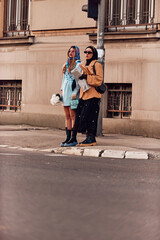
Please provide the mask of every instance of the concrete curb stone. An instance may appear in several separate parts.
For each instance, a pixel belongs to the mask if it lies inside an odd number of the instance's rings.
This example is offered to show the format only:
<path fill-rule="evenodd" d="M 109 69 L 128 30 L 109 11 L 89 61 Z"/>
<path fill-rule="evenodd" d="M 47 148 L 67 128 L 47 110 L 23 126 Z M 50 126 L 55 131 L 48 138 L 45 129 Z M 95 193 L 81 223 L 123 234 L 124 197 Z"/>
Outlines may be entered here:
<path fill-rule="evenodd" d="M 43 152 L 52 152 L 53 151 L 52 147 L 51 149 L 41 149 L 38 151 Z"/>
<path fill-rule="evenodd" d="M 109 158 L 130 159 L 147 159 L 149 158 L 149 154 L 147 152 L 141 151 L 142 152 L 135 151 L 131 151 L 113 150 L 97 149 L 81 148 L 72 147 L 70 148 L 53 148 L 51 152 L 58 154 L 65 154 L 82 156 L 99 157 Z"/>
<path fill-rule="evenodd" d="M 81 156 L 85 154 L 83 152 L 85 151 L 83 149 L 77 148 L 74 149 L 72 148 L 68 149 L 65 149 L 61 152 L 64 154 L 74 155 Z"/>
<path fill-rule="evenodd" d="M 98 149 L 84 149 L 83 156 L 87 156 L 96 157 L 100 157 L 102 150 Z"/>
<path fill-rule="evenodd" d="M 125 151 L 115 150 L 104 150 L 104 151 L 101 156 L 101 157 L 116 158 L 122 158 L 122 160 L 125 156 Z"/>
<path fill-rule="evenodd" d="M 64 148 L 60 147 L 56 148 L 51 149 L 51 152 L 54 153 L 58 154 L 62 154 L 64 150 Z"/>
<path fill-rule="evenodd" d="M 142 152 L 134 151 L 135 152 L 131 151 L 127 151 L 125 154 L 125 158 L 128 159 L 148 159 L 148 153 L 144 152 L 140 151 Z"/>

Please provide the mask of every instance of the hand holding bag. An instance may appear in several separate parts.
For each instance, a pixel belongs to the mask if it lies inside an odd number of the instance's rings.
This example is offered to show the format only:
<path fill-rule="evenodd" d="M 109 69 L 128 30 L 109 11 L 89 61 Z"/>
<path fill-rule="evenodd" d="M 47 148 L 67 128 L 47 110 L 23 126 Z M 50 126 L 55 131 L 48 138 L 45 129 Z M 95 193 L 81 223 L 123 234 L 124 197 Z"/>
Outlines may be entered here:
<path fill-rule="evenodd" d="M 79 101 L 78 99 L 71 99 L 70 107 L 72 110 L 77 109 L 77 108 Z"/>

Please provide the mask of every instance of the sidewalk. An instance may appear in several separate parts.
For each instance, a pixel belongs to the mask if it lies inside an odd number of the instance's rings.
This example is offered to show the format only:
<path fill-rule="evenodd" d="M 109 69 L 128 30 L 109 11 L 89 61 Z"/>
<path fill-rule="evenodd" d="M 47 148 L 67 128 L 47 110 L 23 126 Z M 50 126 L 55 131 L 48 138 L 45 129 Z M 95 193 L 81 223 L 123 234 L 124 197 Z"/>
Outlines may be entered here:
<path fill-rule="evenodd" d="M 38 151 L 53 152 L 57 154 L 67 154 L 88 156 L 117 158 L 121 158 L 146 159 L 156 159 L 160 160 L 160 139 L 149 138 L 145 138 L 140 136 L 135 136 L 116 134 L 106 134 L 101 137 L 97 137 L 97 146 L 91 147 L 74 147 L 70 148 L 60 147 L 60 143 L 65 140 L 65 131 L 63 130 L 49 128 L 39 127 L 24 125 L 0 125 L 0 147 L 16 148 L 26 150 L 34 151 Z M 78 134 L 78 140 L 81 141 L 85 139 L 85 135 Z"/>

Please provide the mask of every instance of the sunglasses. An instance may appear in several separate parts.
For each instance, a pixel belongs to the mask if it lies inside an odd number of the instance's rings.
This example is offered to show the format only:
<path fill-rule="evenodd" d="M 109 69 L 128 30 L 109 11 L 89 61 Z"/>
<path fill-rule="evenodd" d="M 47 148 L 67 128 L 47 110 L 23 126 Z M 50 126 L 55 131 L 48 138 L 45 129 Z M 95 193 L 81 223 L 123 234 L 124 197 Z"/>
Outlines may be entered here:
<path fill-rule="evenodd" d="M 84 51 L 85 54 L 93 54 L 93 52 L 89 51 Z"/>

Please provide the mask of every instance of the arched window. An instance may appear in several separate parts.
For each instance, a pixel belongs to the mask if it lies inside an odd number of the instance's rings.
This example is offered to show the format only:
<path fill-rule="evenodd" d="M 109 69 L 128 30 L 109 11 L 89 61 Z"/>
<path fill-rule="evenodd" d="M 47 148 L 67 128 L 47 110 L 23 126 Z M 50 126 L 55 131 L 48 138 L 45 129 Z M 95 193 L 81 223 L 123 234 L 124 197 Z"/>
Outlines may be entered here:
<path fill-rule="evenodd" d="M 15 35 L 20 34 L 24 34 L 25 36 L 30 29 L 29 21 L 30 15 L 29 17 L 30 11 L 30 0 L 5 0 L 4 3 L 4 35 L 7 36 Z"/>

